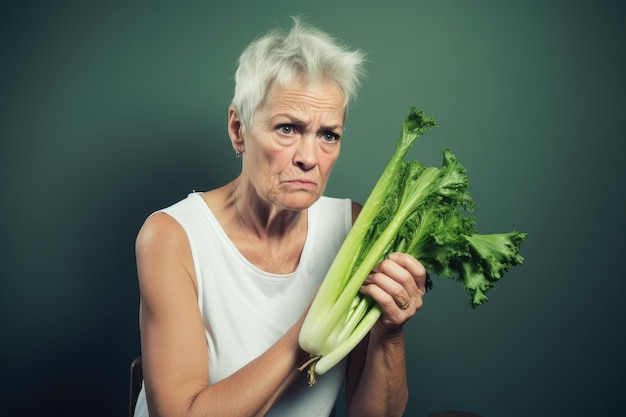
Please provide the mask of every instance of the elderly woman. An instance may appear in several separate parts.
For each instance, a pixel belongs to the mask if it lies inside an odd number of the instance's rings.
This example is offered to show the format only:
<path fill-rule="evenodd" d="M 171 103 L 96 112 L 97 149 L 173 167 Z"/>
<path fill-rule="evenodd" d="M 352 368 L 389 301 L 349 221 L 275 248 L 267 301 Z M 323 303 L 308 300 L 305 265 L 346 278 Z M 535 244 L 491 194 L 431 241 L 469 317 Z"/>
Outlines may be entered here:
<path fill-rule="evenodd" d="M 330 416 L 342 384 L 346 381 L 346 402 L 349 416 L 402 416 L 408 396 L 403 331 L 403 325 L 423 303 L 425 270 L 417 260 L 405 254 L 393 254 L 374 269 L 361 290 L 381 305 L 383 314 L 369 336 L 342 362 L 308 388 L 306 375 L 296 369 L 309 358 L 298 345 L 298 336 L 306 310 L 361 206 L 348 200 L 322 196 L 332 169 L 339 155 L 348 101 L 353 98 L 362 70 L 362 53 L 346 50 L 325 33 L 296 21 L 289 33 L 272 32 L 252 43 L 239 58 L 234 99 L 228 111 L 228 131 L 235 155 L 242 160 L 241 174 L 230 183 L 206 192 L 194 192 L 181 201 L 148 217 L 138 236 L 136 248 L 141 299 L 140 320 L 144 381 L 135 416 L 261 416 Z"/>

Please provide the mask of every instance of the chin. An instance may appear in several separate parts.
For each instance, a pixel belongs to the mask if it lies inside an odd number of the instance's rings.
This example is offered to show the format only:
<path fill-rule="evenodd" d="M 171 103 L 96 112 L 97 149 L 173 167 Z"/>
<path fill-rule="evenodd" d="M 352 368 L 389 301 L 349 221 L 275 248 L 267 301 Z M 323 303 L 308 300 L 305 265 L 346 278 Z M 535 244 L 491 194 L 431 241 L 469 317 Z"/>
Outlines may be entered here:
<path fill-rule="evenodd" d="M 299 192 L 287 196 L 280 202 L 282 207 L 292 210 L 306 210 L 317 201 L 321 197 L 321 193 Z"/>

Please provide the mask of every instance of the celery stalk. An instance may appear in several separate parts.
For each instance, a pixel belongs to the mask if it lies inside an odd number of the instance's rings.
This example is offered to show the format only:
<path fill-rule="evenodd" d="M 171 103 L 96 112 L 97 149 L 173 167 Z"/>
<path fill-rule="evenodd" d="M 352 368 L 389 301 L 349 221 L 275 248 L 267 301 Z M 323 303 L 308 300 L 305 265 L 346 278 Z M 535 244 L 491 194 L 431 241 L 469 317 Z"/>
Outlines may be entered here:
<path fill-rule="evenodd" d="M 425 116 L 423 111 L 417 111 L 413 106 L 403 125 L 401 134 L 396 144 L 396 148 L 394 153 L 366 201 L 359 215 L 332 263 L 305 318 L 299 338 L 300 346 L 313 357 L 322 355 L 323 349 L 336 324 L 348 311 L 355 295 L 372 268 L 380 259 L 371 257 L 367 264 L 362 264 L 357 274 L 351 278 L 350 272 L 354 267 L 364 238 L 372 222 L 383 204 L 407 153 L 417 137 L 421 135 L 437 124 L 433 118 Z"/>
<path fill-rule="evenodd" d="M 509 268 L 524 262 L 519 249 L 527 234 L 516 231 L 482 236 L 476 232 L 474 219 L 464 215 L 462 211 L 470 211 L 475 207 L 468 189 L 469 183 L 465 169 L 448 149 L 443 149 L 443 163 L 441 168 L 425 167 L 417 161 L 404 161 L 405 156 L 417 137 L 438 124 L 433 119 L 412 107 L 405 121 L 394 152 L 332 263 L 305 318 L 299 337 L 300 346 L 310 354 L 311 359 L 298 369 L 308 369 L 309 384 L 314 384 L 317 376 L 325 373 L 350 353 L 372 328 L 381 314 L 380 307 L 370 299 L 360 294 L 359 289 L 375 265 L 394 251 L 409 253 L 421 261 L 429 272 L 444 278 L 455 278 L 470 291 L 470 305 L 474 307 L 487 301 L 486 293 Z"/>

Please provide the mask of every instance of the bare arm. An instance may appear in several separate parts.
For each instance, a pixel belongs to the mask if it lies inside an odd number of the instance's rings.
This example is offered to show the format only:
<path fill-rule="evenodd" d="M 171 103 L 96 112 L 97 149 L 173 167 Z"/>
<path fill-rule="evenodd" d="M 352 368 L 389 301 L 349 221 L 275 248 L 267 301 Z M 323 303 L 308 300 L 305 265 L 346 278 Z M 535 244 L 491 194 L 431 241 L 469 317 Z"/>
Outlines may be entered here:
<path fill-rule="evenodd" d="M 136 247 L 141 299 L 140 318 L 142 357 L 144 365 L 144 381 L 151 416 L 159 417 L 182 416 L 188 417 L 203 416 L 263 416 L 280 395 L 299 373 L 295 368 L 306 359 L 306 354 L 299 348 L 297 339 L 302 320 L 297 323 L 273 346 L 265 353 L 228 378 L 212 385 L 208 385 L 210 367 L 204 329 L 197 301 L 197 288 L 190 250 L 185 233 L 177 222 L 167 215 L 161 213 L 152 216 L 147 220 L 139 234 Z"/>
<path fill-rule="evenodd" d="M 410 255 L 402 254 L 392 254 L 389 258 L 376 266 L 362 287 L 361 292 L 373 298 L 380 305 L 382 312 L 381 317 L 368 336 L 355 349 L 350 355 L 347 380 L 347 404 L 349 416 L 367 417 L 371 416 L 386 417 L 402 416 L 408 400 L 408 390 L 406 372 L 405 344 L 403 326 L 422 305 L 422 298 L 425 292 L 426 271 L 421 264 Z"/>

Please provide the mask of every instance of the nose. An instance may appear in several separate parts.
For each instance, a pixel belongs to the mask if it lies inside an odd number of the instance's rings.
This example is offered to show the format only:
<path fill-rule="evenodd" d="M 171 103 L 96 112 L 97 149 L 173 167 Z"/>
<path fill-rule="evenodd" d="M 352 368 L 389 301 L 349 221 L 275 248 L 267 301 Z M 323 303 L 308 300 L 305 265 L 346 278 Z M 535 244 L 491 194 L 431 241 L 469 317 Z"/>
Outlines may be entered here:
<path fill-rule="evenodd" d="M 316 166 L 318 162 L 318 156 L 316 142 L 314 135 L 305 135 L 300 138 L 297 143 L 293 159 L 294 164 L 304 171 L 308 171 Z"/>

